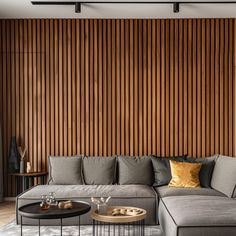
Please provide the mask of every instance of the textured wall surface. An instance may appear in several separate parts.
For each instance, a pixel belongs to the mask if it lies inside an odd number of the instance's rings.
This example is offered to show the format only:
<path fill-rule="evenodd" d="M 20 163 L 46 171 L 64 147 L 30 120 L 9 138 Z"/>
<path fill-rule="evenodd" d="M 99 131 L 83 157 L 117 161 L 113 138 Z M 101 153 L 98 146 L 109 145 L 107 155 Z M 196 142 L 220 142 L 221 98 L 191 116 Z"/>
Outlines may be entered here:
<path fill-rule="evenodd" d="M 206 156 L 216 153 L 234 156 L 236 152 L 235 137 L 235 80 L 234 76 L 235 62 L 234 19 L 161 20 L 61 20 L 0 20 L 0 115 L 3 133 L 4 173 L 4 187 L 6 196 L 14 196 L 14 180 L 7 175 L 7 155 L 11 136 L 15 135 L 19 144 L 28 148 L 28 158 L 35 170 L 43 170 L 47 168 L 47 155 L 74 155 L 78 154 L 95 155 L 110 155 L 114 154 L 133 155 L 142 155 L 149 154 L 170 155 L 187 154 L 193 156 Z"/>

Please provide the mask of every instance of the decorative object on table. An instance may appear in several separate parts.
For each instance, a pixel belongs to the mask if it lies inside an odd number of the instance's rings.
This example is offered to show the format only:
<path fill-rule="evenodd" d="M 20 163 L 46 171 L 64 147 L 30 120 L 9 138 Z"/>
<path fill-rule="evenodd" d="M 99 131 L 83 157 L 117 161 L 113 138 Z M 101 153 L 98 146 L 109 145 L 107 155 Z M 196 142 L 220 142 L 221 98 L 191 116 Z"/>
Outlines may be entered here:
<path fill-rule="evenodd" d="M 96 209 L 92 211 L 91 216 L 93 220 L 93 236 L 98 236 L 119 235 L 127 235 L 144 236 L 145 234 L 145 219 L 147 215 L 147 213 L 145 209 L 138 208 L 134 207 L 125 206 L 109 206 L 111 207 L 107 207 L 107 214 L 105 215 L 101 214 L 100 215 Z M 118 215 L 113 215 L 114 213 L 115 211 Z M 107 232 L 104 231 L 107 229 Z"/>
<path fill-rule="evenodd" d="M 49 197 L 47 195 L 43 195 L 41 196 L 42 200 L 40 204 L 40 208 L 43 210 L 46 210 L 50 208 L 50 206 L 47 201 L 47 197 Z"/>
<path fill-rule="evenodd" d="M 55 195 L 56 195 L 55 192 L 50 192 L 48 196 L 47 197 L 47 201 L 50 206 L 57 206 L 58 205 L 58 201 L 56 200 Z"/>
<path fill-rule="evenodd" d="M 8 165 L 8 169 L 9 173 L 15 173 L 19 172 L 20 168 L 20 156 L 18 150 L 16 139 L 15 135 L 14 137 L 11 138 L 10 146 L 9 150 Z"/>
<path fill-rule="evenodd" d="M 136 216 L 144 212 L 141 209 L 137 208 L 125 208 L 121 207 L 123 208 L 116 208 L 112 210 L 112 216 Z"/>
<path fill-rule="evenodd" d="M 32 171 L 32 167 L 30 162 L 27 162 L 27 167 L 26 171 L 27 173 L 31 173 Z"/>
<path fill-rule="evenodd" d="M 67 201 L 60 201 L 58 204 L 58 208 L 63 209 L 71 209 L 73 207 L 72 202 L 73 201 L 69 200 Z"/>
<path fill-rule="evenodd" d="M 102 198 L 96 198 L 92 197 L 91 200 L 93 203 L 97 205 L 97 212 L 102 215 L 106 215 L 107 211 L 107 206 L 109 199 L 110 201 L 111 196 L 110 196 L 106 198 L 106 201 L 105 198 L 101 197 Z"/>
<path fill-rule="evenodd" d="M 24 151 L 20 145 L 18 148 L 18 149 L 20 156 L 20 173 L 25 173 L 25 156 L 27 148 L 25 146 Z"/>

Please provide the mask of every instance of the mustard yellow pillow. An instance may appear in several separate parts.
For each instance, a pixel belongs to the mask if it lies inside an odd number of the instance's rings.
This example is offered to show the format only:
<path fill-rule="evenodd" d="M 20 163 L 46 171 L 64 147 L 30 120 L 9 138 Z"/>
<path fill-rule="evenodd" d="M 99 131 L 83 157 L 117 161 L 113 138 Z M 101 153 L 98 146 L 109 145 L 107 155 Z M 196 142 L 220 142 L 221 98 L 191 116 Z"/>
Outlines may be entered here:
<path fill-rule="evenodd" d="M 170 163 L 172 178 L 168 186 L 173 187 L 191 187 L 195 188 L 196 187 L 200 187 L 199 174 L 201 167 L 202 164 L 200 163 L 193 163 L 179 162 L 170 160 Z"/>

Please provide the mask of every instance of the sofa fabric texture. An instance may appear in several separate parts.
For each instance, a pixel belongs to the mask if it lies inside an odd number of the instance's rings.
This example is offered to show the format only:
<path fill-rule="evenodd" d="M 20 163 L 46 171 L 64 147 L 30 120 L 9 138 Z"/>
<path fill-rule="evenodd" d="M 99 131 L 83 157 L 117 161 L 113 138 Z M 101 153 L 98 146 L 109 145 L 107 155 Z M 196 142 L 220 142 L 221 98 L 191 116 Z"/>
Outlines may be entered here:
<path fill-rule="evenodd" d="M 49 184 L 53 184 L 53 185 L 57 184 L 64 185 L 78 185 L 83 184 L 82 173 L 81 164 L 82 166 L 82 157 L 54 157 L 50 156 L 48 160 L 49 166 Z"/>
<path fill-rule="evenodd" d="M 236 230 L 235 217 L 233 211 L 230 211 L 231 220 L 227 215 L 228 211 L 224 212 L 224 206 L 228 209 L 233 205 L 233 200 L 224 197 L 206 196 L 182 196 L 178 197 L 167 197 L 160 200 L 158 212 L 159 220 L 165 236 L 221 236 L 226 235 L 232 236 L 236 235 Z M 224 200 L 227 199 L 231 201 L 225 204 Z M 222 202 L 224 205 L 219 206 Z M 216 200 L 215 205 L 213 202 Z"/>
<path fill-rule="evenodd" d="M 118 157 L 118 169 L 119 175 L 118 182 L 120 185 L 131 184 L 136 184 L 147 185 L 151 186 L 153 183 L 153 176 L 152 163 L 150 158 L 148 157 Z"/>
<path fill-rule="evenodd" d="M 212 188 L 213 188 L 223 193 L 229 197 L 229 198 L 234 197 L 235 197 L 236 193 L 235 194 L 236 178 L 236 158 L 229 157 L 223 156 L 219 156 L 216 162 L 212 176 L 211 183 Z"/>
<path fill-rule="evenodd" d="M 236 204 L 234 199 L 216 196 L 201 196 L 189 195 L 187 196 L 181 196 L 177 197 L 173 196 L 162 198 L 162 200 L 166 207 L 178 226 L 213 226 L 234 225 L 236 228 Z"/>
<path fill-rule="evenodd" d="M 146 221 L 147 225 L 155 225 L 157 222 L 157 196 L 155 191 L 152 187 L 145 185 L 38 185 L 29 190 L 17 197 L 17 208 L 26 204 L 40 201 L 42 193 L 47 194 L 53 191 L 56 193 L 56 198 L 61 199 L 65 199 L 77 201 L 84 201 L 89 203 L 94 209 L 95 205 L 91 201 L 91 197 L 106 197 L 110 196 L 112 197 L 109 202 L 109 205 L 134 206 L 146 209 L 148 213 Z M 72 217 L 74 218 L 63 219 L 63 225 L 78 225 L 78 217 Z M 81 224 L 92 224 L 92 220 L 89 213 L 81 217 Z M 57 220 L 48 220 L 46 221 L 42 220 L 41 225 L 59 225 L 61 221 Z M 39 221 L 26 218 L 24 218 L 24 224 L 37 225 Z M 20 223 L 20 218 L 18 213 L 17 216 L 17 222 Z"/>
<path fill-rule="evenodd" d="M 199 158 L 192 160 L 187 160 L 183 157 L 176 160 L 187 162 L 207 163 L 214 161 L 215 164 L 211 178 L 209 169 L 205 170 L 205 176 L 209 177 L 208 182 L 204 183 L 207 187 L 203 188 L 190 188 L 168 187 L 167 185 L 171 179 L 170 164 L 168 159 L 148 156 L 150 157 L 86 157 L 82 158 L 74 157 L 49 157 L 49 167 L 50 185 L 39 185 L 32 188 L 17 196 L 16 203 L 16 209 L 26 204 L 41 201 L 41 195 L 56 192 L 56 199 L 68 199 L 76 201 L 85 201 L 95 207 L 91 202 L 91 197 L 112 197 L 109 202 L 109 205 L 131 206 L 143 208 L 147 210 L 146 225 L 153 225 L 160 223 L 165 236 L 220 236 L 224 235 L 231 236 L 236 236 L 236 200 L 232 197 L 235 197 L 236 171 L 236 159 L 223 156 L 217 158 L 211 157 L 202 160 Z M 63 225 L 78 225 L 78 217 L 73 217 L 63 220 Z M 81 224 L 92 224 L 90 213 L 81 216 Z M 42 220 L 40 225 L 60 225 L 60 220 Z M 23 223 L 30 225 L 38 225 L 38 220 L 24 218 Z M 17 210 L 16 215 L 17 223 L 20 224 L 20 217 Z M 211 179 L 210 184 L 213 188 L 209 187 L 209 179 Z M 153 187 L 152 184 L 161 186 Z M 154 178 L 155 173 L 155 183 L 153 182 Z"/>
<path fill-rule="evenodd" d="M 172 177 L 171 172 L 169 160 L 173 160 L 182 162 L 186 160 L 186 156 L 172 157 L 166 157 L 152 156 L 151 160 L 152 160 L 153 169 L 154 173 L 154 181 L 155 179 L 153 186 L 155 186 L 155 187 L 169 184 L 170 181 Z"/>
<path fill-rule="evenodd" d="M 116 181 L 116 157 L 93 157 L 89 156 L 83 158 L 83 168 L 82 168 L 84 183 L 88 185 L 105 185 L 114 184 Z"/>
<path fill-rule="evenodd" d="M 210 188 L 211 186 L 211 180 L 213 171 L 215 164 L 215 162 L 218 156 L 216 155 L 214 155 L 214 156 L 202 158 L 199 158 L 187 157 L 187 161 L 193 163 L 200 163 L 202 164 L 201 169 L 199 175 L 200 183 L 202 187 Z"/>
<path fill-rule="evenodd" d="M 184 188 L 178 187 L 180 188 L 175 187 L 175 188 L 164 185 L 166 186 L 155 187 L 155 189 L 159 197 L 162 198 L 170 196 L 177 196 L 175 197 L 182 196 L 194 195 L 199 196 L 217 196 L 225 197 L 227 196 L 216 190 L 209 188 Z"/>

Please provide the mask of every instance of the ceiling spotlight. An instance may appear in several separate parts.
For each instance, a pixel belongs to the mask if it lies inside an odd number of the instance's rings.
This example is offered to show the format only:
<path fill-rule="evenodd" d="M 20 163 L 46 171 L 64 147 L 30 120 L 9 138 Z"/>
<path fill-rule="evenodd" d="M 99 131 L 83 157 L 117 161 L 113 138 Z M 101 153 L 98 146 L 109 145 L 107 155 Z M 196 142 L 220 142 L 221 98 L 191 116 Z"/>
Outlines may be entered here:
<path fill-rule="evenodd" d="M 178 13 L 179 11 L 179 2 L 174 2 L 173 5 L 173 9 L 174 13 Z"/>
<path fill-rule="evenodd" d="M 77 13 L 81 13 L 81 3 L 79 2 L 75 2 L 75 12 Z"/>

